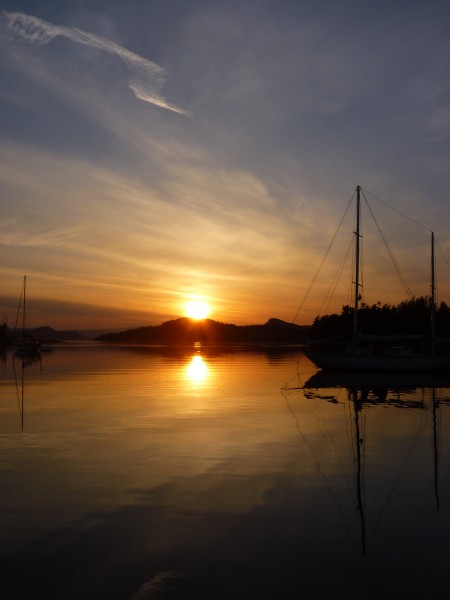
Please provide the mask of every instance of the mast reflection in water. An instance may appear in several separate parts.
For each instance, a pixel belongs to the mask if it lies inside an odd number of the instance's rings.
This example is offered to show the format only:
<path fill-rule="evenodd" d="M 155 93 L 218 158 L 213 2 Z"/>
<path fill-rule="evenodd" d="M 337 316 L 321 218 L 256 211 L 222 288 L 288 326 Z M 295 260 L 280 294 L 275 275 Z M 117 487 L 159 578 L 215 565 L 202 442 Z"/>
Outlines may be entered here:
<path fill-rule="evenodd" d="M 371 382 L 318 380 L 314 366 L 306 360 L 300 364 L 309 385 L 289 385 L 296 370 L 297 355 L 261 348 L 256 352 L 220 348 L 118 347 L 73 344 L 56 347 L 39 362 L 24 365 L 6 356 L 0 387 L 0 590 L 5 598 L 44 597 L 48 600 L 115 600 L 152 598 L 210 600 L 261 598 L 411 598 L 436 596 L 447 583 L 448 543 L 450 536 L 450 387 L 446 381 Z"/>
<path fill-rule="evenodd" d="M 374 523 L 372 541 L 387 506 L 393 499 L 393 493 L 399 486 L 424 428 L 426 412 L 431 412 L 432 445 L 433 453 L 433 467 L 429 469 L 433 476 L 433 485 L 436 510 L 440 507 L 439 492 L 439 454 L 440 410 L 441 404 L 449 404 L 448 388 L 436 388 L 436 384 L 449 383 L 446 376 L 416 374 L 415 376 L 399 374 L 374 374 L 319 371 L 307 380 L 301 389 L 305 397 L 312 402 L 325 401 L 330 404 L 348 406 L 351 434 L 351 441 L 354 470 L 355 504 L 359 515 L 361 536 L 361 555 L 367 555 L 367 532 L 366 461 L 367 442 L 366 433 L 367 420 L 366 409 L 393 408 L 410 410 L 414 409 L 421 412 L 418 428 L 412 436 L 392 486 L 386 493 L 386 503 L 379 511 Z M 374 413 L 367 417 L 375 419 L 379 416 Z M 395 456 L 391 455 L 391 462 L 395 462 Z M 381 452 L 378 445 L 376 452 Z M 417 387 L 419 380 L 422 385 Z M 290 389 L 286 387 L 285 394 Z M 375 430 L 375 435 L 381 434 Z"/>

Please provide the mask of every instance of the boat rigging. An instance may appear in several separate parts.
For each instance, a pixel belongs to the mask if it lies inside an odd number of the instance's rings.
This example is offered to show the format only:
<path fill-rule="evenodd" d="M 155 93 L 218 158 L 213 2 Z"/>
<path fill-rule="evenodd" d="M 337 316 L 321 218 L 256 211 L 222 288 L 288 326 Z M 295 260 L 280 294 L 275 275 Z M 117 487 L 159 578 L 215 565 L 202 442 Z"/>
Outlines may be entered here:
<path fill-rule="evenodd" d="M 352 333 L 350 341 L 340 340 L 322 340 L 310 341 L 304 351 L 307 357 L 321 369 L 331 369 L 360 371 L 389 371 L 444 370 L 450 368 L 450 352 L 443 351 L 437 352 L 435 324 L 436 301 L 435 296 L 436 283 L 435 274 L 435 245 L 434 232 L 430 230 L 431 236 L 431 295 L 429 303 L 430 319 L 430 329 L 427 336 L 429 344 L 424 344 L 424 336 L 414 334 L 414 332 L 394 338 L 377 334 L 363 334 L 360 328 L 359 317 L 361 296 L 360 245 L 361 233 L 360 229 L 361 197 L 361 186 L 356 187 L 356 229 L 354 233 L 355 258 L 353 287 L 353 320 Z"/>

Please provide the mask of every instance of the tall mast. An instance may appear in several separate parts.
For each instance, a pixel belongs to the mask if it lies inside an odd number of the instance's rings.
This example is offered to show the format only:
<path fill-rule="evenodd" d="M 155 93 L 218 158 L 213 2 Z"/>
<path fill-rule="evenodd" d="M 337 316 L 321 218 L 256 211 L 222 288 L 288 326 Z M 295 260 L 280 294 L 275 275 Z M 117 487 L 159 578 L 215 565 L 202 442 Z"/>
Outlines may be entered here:
<path fill-rule="evenodd" d="M 25 325 L 26 305 L 26 275 L 24 276 L 23 287 L 23 305 L 22 326 L 22 338 L 25 338 Z"/>
<path fill-rule="evenodd" d="M 431 352 L 433 356 L 435 353 L 435 308 L 435 262 L 434 239 L 434 233 L 432 230 L 431 235 L 431 304 L 430 308 L 431 320 Z"/>
<path fill-rule="evenodd" d="M 358 185 L 356 189 L 357 194 L 356 203 L 356 222 L 355 241 L 355 286 L 354 309 L 353 336 L 355 340 L 357 335 L 358 319 L 359 295 L 359 285 L 360 287 L 359 279 L 360 257 L 360 186 Z"/>

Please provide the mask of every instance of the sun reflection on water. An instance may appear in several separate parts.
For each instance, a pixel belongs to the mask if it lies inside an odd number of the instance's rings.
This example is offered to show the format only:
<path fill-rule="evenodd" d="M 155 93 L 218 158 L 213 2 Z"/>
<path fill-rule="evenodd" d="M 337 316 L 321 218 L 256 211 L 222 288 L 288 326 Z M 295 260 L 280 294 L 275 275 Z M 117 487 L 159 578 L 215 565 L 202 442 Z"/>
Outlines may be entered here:
<path fill-rule="evenodd" d="M 195 354 L 191 359 L 187 367 L 187 376 L 189 380 L 195 383 L 201 383 L 207 378 L 208 374 L 208 367 L 200 354 Z"/>

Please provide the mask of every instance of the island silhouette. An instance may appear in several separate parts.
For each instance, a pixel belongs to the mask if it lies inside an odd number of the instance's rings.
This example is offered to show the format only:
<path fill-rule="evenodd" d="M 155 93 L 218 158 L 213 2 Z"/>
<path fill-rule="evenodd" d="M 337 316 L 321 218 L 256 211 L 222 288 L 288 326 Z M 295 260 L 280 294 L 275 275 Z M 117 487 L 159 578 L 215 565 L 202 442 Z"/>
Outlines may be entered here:
<path fill-rule="evenodd" d="M 197 320 L 186 317 L 167 321 L 157 326 L 146 326 L 115 333 L 104 334 L 95 338 L 95 341 L 117 343 L 158 344 L 171 345 L 184 345 L 199 342 L 206 345 L 242 344 L 300 344 L 304 342 L 310 327 L 290 323 L 271 317 L 265 324 L 257 325 L 245 325 L 241 326 L 219 322 L 211 319 L 205 319 Z"/>
<path fill-rule="evenodd" d="M 199 342 L 204 345 L 258 344 L 285 345 L 301 345 L 309 340 L 332 339 L 349 339 L 351 335 L 353 316 L 353 308 L 345 304 L 340 312 L 316 317 L 311 325 L 301 325 L 276 318 L 270 318 L 265 324 L 239 325 L 225 323 L 207 318 L 197 319 L 182 317 L 166 321 L 158 325 L 141 326 L 137 328 L 122 330 L 72 330 L 58 331 L 48 326 L 25 330 L 27 334 L 41 341 L 48 343 L 94 341 L 110 343 L 162 345 L 189 345 Z M 420 296 L 392 305 L 379 303 L 371 305 L 362 304 L 359 310 L 359 321 L 361 333 L 365 335 L 398 336 L 429 336 L 430 310 L 430 297 Z M 445 302 L 441 302 L 436 308 L 436 333 L 440 341 L 450 341 L 450 308 Z M 0 349 L 9 346 L 13 331 L 4 323 L 0 328 Z"/>

